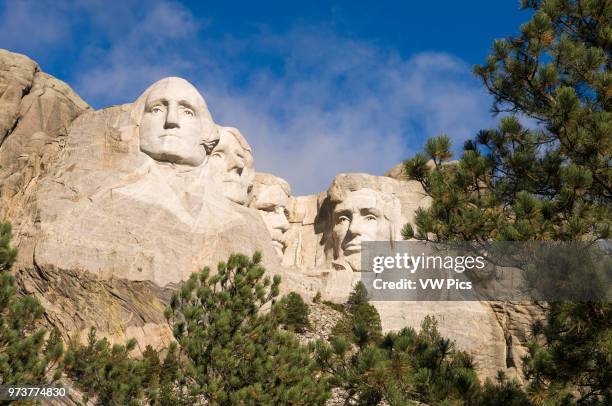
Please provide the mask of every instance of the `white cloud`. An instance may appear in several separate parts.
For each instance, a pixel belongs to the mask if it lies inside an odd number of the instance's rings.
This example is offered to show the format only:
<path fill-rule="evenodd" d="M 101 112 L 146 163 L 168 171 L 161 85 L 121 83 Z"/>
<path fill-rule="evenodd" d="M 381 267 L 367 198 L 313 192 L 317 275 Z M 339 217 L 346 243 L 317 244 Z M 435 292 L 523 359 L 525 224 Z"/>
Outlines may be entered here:
<path fill-rule="evenodd" d="M 488 112 L 490 99 L 471 76 L 469 65 L 452 56 L 442 53 L 421 53 L 406 59 L 372 45 L 343 38 L 323 29 L 315 30 L 296 30 L 281 36 L 250 39 L 266 51 L 283 57 L 285 67 L 279 72 L 256 71 L 246 73 L 247 85 L 239 89 L 225 86 L 223 77 L 213 77 L 200 82 L 219 122 L 239 126 L 254 148 L 257 169 L 274 173 L 287 179 L 298 193 L 311 193 L 324 190 L 337 173 L 356 171 L 380 174 L 421 149 L 425 138 L 442 133 L 450 135 L 459 146 L 479 129 L 493 124 Z"/>
<path fill-rule="evenodd" d="M 165 76 L 178 75 L 182 72 L 187 72 L 193 67 L 193 63 L 185 52 L 177 45 L 196 37 L 201 25 L 185 7 L 177 3 L 161 2 L 148 2 L 142 13 L 123 15 L 122 23 L 115 29 L 110 29 L 105 33 L 111 46 L 92 45 L 85 48 L 82 57 L 78 62 L 78 69 L 74 82 L 76 88 L 86 100 L 94 100 L 97 105 L 104 105 L 127 102 L 134 98 L 151 83 Z M 97 25 L 107 27 L 108 20 L 113 15 L 106 14 L 98 15 L 95 7 L 91 5 L 88 9 L 90 15 L 95 16 Z"/>
<path fill-rule="evenodd" d="M 8 1 L 0 6 L 0 32 L 1 46 L 22 53 L 43 52 L 48 47 L 60 44 L 70 38 L 70 22 L 66 17 L 66 9 L 60 4 L 54 6 L 51 1 L 42 0 L 38 1 L 30 0 Z"/>
<path fill-rule="evenodd" d="M 85 24 L 101 38 L 85 48 L 75 63 L 75 77 L 65 78 L 85 99 L 98 107 L 132 101 L 152 82 L 164 76 L 183 76 L 198 86 L 206 98 L 218 123 L 239 127 L 254 149 L 256 169 L 273 173 L 288 180 L 296 194 L 314 193 L 325 189 L 337 173 L 358 171 L 379 174 L 420 150 L 426 138 L 445 132 L 459 145 L 479 129 L 494 125 L 489 113 L 490 99 L 480 85 L 472 76 L 468 65 L 454 56 L 440 52 L 422 53 L 406 57 L 377 45 L 341 36 L 326 26 L 311 27 L 297 26 L 288 32 L 277 33 L 263 26 L 258 35 L 247 37 L 232 36 L 230 32 L 220 38 L 211 38 L 206 30 L 209 22 L 195 17 L 187 8 L 177 3 L 161 1 L 147 2 L 147 7 L 132 7 L 128 4 L 111 2 L 102 7 L 99 3 L 83 0 L 78 3 L 78 23 L 73 11 L 54 16 L 57 32 L 49 36 L 61 46 L 61 38 L 76 34 L 77 26 Z M 276 64 L 265 64 L 265 60 L 275 60 Z M 27 10 L 12 12 L 24 14 Z"/>

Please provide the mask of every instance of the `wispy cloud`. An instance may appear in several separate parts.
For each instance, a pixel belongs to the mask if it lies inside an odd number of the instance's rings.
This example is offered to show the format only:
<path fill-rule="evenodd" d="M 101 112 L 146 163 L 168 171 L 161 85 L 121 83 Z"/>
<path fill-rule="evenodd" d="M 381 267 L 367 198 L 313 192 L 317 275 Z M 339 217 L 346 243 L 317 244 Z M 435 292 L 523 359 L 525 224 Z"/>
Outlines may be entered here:
<path fill-rule="evenodd" d="M 67 18 L 67 10 L 61 3 L 54 7 L 50 1 L 42 0 L 38 1 L 32 0 L 24 0 L 22 1 L 6 1 L 0 4 L 0 44 L 13 50 L 23 52 L 40 53 L 45 51 L 48 47 L 63 43 L 70 39 L 71 29 L 71 19 Z"/>
<path fill-rule="evenodd" d="M 490 99 L 470 73 L 470 67 L 460 59 L 443 52 L 426 52 L 405 57 L 378 45 L 344 37 L 325 25 L 314 27 L 296 26 L 285 32 L 274 32 L 263 26 L 257 35 L 236 38 L 229 32 L 220 38 L 207 36 L 208 21 L 196 18 L 184 5 L 164 1 L 150 2 L 137 13 L 126 12 L 124 5 L 114 5 L 101 12 L 97 3 L 82 1 L 80 18 L 103 38 L 84 48 L 75 62 L 74 77 L 64 78 L 88 101 L 98 107 L 132 101 L 153 81 L 168 75 L 182 76 L 198 86 L 206 98 L 215 118 L 219 123 L 238 127 L 253 146 L 257 170 L 271 172 L 288 180 L 296 194 L 314 193 L 325 189 L 337 173 L 358 171 L 379 174 L 419 150 L 427 137 L 447 132 L 459 145 L 479 129 L 494 124 L 489 114 Z M 66 30 L 73 36 L 78 26 L 72 14 L 58 16 L 57 27 L 64 27 L 57 38 L 64 38 Z"/>
<path fill-rule="evenodd" d="M 112 15 L 105 14 L 99 15 L 92 6 L 86 9 L 96 25 L 107 27 L 106 40 L 86 47 L 77 63 L 78 68 L 73 79 L 75 86 L 86 100 L 93 100 L 97 106 L 128 102 L 135 98 L 148 85 L 162 77 L 190 72 L 195 64 L 187 48 L 183 48 L 189 40 L 197 37 L 197 32 L 204 24 L 196 20 L 190 12 L 180 4 L 164 2 L 148 2 L 143 13 L 124 15 L 122 23 L 115 27 L 111 26 Z"/>
<path fill-rule="evenodd" d="M 492 124 L 489 112 L 490 99 L 472 77 L 469 66 L 453 56 L 442 53 L 422 53 L 406 58 L 373 45 L 343 38 L 322 27 L 315 30 L 299 28 L 279 36 L 263 33 L 261 37 L 248 39 L 258 51 L 283 59 L 284 66 L 278 73 L 263 69 L 241 74 L 247 84 L 239 88 L 228 87 L 223 77 L 214 77 L 198 82 L 205 90 L 218 120 L 240 127 L 254 146 L 257 169 L 269 171 L 286 178 L 298 192 L 313 192 L 323 190 L 338 172 L 359 171 L 380 174 L 421 149 L 425 138 L 442 133 L 448 133 L 459 145 L 479 129 Z"/>

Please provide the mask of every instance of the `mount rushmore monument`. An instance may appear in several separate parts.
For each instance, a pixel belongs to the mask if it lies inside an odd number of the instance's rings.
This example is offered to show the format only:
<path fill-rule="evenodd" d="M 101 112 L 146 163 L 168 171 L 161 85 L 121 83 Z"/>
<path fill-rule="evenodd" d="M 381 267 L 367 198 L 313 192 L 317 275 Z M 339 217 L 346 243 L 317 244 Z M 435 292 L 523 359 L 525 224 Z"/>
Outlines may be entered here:
<path fill-rule="evenodd" d="M 0 50 L 0 221 L 11 221 L 19 256 L 14 268 L 21 291 L 37 296 L 46 309 L 46 322 L 60 328 L 66 338 L 77 337 L 95 326 L 98 332 L 117 342 L 135 336 L 141 345 L 165 346 L 173 337 L 162 314 L 172 291 L 193 272 L 227 258 L 232 251 L 248 254 L 261 250 L 267 271 L 282 276 L 285 291 L 296 291 L 309 300 L 319 292 L 324 300 L 344 302 L 359 277 L 361 241 L 392 241 L 400 239 L 400 227 L 413 220 L 416 209 L 430 204 L 418 183 L 403 179 L 396 167 L 384 177 L 358 173 L 337 175 L 328 189 L 316 195 L 293 196 L 290 185 L 280 177 L 255 171 L 258 157 L 248 144 L 248 135 L 215 122 L 200 91 L 183 79 L 170 76 L 153 84 L 134 102 L 93 111 L 67 84 L 42 72 L 36 63 L 25 56 Z M 497 370 L 515 371 L 524 350 L 525 333 L 533 314 L 520 304 L 490 302 L 373 302 L 380 312 L 384 330 L 418 326 L 426 314 L 438 318 L 441 331 L 474 356 L 481 375 L 494 376 Z"/>

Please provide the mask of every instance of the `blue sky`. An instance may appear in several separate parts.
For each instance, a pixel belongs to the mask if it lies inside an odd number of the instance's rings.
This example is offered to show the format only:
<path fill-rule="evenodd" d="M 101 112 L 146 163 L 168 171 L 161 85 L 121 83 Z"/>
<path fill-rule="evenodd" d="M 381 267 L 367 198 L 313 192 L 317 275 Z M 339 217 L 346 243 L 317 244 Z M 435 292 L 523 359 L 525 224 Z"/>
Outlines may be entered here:
<path fill-rule="evenodd" d="M 530 13 L 519 10 L 518 1 L 417 2 L 413 1 L 343 2 L 313 1 L 207 2 L 143 1 L 37 0 L 0 0 L 0 47 L 26 54 L 38 62 L 43 70 L 67 82 L 95 109 L 133 101 L 149 84 L 165 76 L 182 76 L 197 86 L 205 97 L 217 123 L 239 127 L 254 149 L 256 170 L 270 172 L 289 180 L 296 195 L 323 191 L 338 172 L 364 172 L 379 174 L 419 151 L 428 137 L 446 133 L 459 145 L 479 129 L 494 126 L 496 119 L 489 114 L 491 99 L 471 72 L 472 65 L 483 62 L 494 39 L 516 34 Z"/>

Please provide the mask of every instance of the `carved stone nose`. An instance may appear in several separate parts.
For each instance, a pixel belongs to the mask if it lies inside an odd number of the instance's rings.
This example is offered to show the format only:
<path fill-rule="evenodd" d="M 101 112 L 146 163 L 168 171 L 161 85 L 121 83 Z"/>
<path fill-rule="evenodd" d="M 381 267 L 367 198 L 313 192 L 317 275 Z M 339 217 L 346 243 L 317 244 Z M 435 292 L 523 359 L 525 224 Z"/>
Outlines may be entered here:
<path fill-rule="evenodd" d="M 350 223 L 348 230 L 348 232 L 352 235 L 361 235 L 363 226 L 362 221 L 359 220 L 354 218 Z"/>
<path fill-rule="evenodd" d="M 285 214 L 285 208 L 281 206 L 277 206 L 269 215 L 268 220 L 273 228 L 278 230 L 284 233 L 289 229 L 289 223 Z"/>
<path fill-rule="evenodd" d="M 228 170 L 229 172 L 233 172 L 241 176 L 243 171 L 245 167 L 244 160 L 238 157 L 231 157 L 231 155 L 230 154 L 228 165 Z"/>
<path fill-rule="evenodd" d="M 284 233 L 289 230 L 289 223 L 283 212 L 280 216 L 280 218 L 279 225 L 276 227 Z"/>
<path fill-rule="evenodd" d="M 178 113 L 176 108 L 172 106 L 169 106 L 164 124 L 164 129 L 178 128 L 180 127 L 178 117 Z"/>

